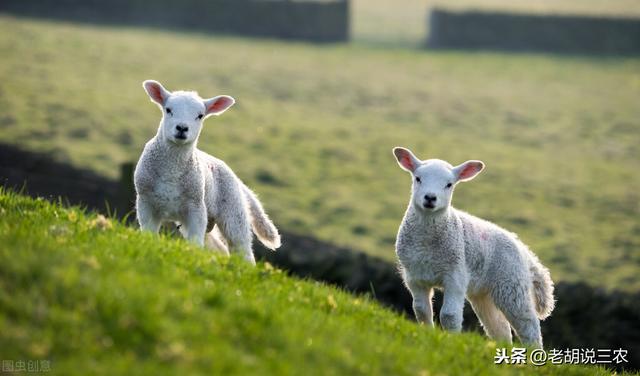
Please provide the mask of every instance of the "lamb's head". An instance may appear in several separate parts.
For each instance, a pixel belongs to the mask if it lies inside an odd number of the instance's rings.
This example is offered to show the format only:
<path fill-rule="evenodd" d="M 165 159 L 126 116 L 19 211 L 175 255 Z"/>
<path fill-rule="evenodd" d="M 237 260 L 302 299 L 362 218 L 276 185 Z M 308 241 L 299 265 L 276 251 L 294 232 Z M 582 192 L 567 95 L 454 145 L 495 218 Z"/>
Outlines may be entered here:
<path fill-rule="evenodd" d="M 196 92 L 188 92 L 182 91 L 170 92 L 163 87 L 158 81 L 148 80 L 143 82 L 143 87 L 153 102 L 155 102 L 161 109 L 163 113 L 162 123 L 161 121 L 162 134 L 167 141 L 180 145 L 190 144 L 197 140 L 201 130 L 204 119 L 212 115 L 220 115 L 236 102 L 232 97 L 224 95 L 217 96 L 209 99 L 202 99 Z"/>
<path fill-rule="evenodd" d="M 432 159 L 421 161 L 409 150 L 401 147 L 395 147 L 393 152 L 401 168 L 411 173 L 413 181 L 412 190 L 412 201 L 415 207 L 428 213 L 438 212 L 450 206 L 454 189 L 458 182 L 472 180 L 484 167 L 484 163 L 476 160 L 471 160 L 463 163 L 455 167 L 445 161 L 437 159 Z"/>

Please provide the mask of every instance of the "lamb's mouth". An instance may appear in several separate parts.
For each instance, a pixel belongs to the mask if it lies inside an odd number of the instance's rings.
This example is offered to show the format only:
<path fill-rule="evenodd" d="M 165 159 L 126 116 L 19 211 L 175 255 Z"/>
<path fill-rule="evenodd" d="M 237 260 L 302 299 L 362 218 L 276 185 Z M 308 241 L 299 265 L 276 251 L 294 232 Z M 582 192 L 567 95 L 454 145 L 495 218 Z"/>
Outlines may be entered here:
<path fill-rule="evenodd" d="M 437 208 L 436 207 L 434 203 L 432 202 L 425 202 L 423 205 L 424 208 L 427 209 L 433 210 Z"/>
<path fill-rule="evenodd" d="M 174 135 L 174 138 L 177 140 L 183 141 L 187 140 L 187 138 L 186 134 L 182 133 L 177 133 L 179 134 Z"/>

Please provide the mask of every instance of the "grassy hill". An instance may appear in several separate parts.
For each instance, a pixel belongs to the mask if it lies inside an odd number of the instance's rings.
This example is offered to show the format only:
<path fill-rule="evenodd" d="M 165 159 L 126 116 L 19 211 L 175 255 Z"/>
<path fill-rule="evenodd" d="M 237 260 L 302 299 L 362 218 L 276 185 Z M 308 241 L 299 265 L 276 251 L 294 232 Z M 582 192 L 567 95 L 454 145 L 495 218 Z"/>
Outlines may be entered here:
<path fill-rule="evenodd" d="M 640 158 L 640 58 L 597 58 L 524 54 L 441 52 L 374 47 L 363 44 L 321 46 L 142 29 L 83 26 L 0 17 L 0 141 L 32 150 L 51 152 L 52 157 L 116 178 L 120 162 L 136 160 L 145 142 L 154 135 L 161 112 L 148 100 L 140 85 L 143 79 L 156 78 L 172 89 L 185 88 L 199 90 L 203 95 L 232 94 L 239 103 L 220 118 L 207 120 L 199 147 L 225 160 L 261 196 L 268 211 L 283 228 L 355 248 L 392 260 L 394 238 L 409 196 L 409 177 L 397 167 L 390 149 L 399 144 L 410 148 L 423 158 L 439 157 L 457 164 L 467 159 L 483 159 L 488 166 L 481 176 L 456 190 L 455 205 L 517 232 L 551 269 L 555 280 L 586 280 L 596 285 L 633 290 L 640 288 L 637 272 L 640 264 L 640 201 L 637 162 Z"/>
<path fill-rule="evenodd" d="M 0 358 L 16 360 L 48 360 L 52 373 L 61 375 L 166 374 L 346 374 L 409 374 L 414 375 L 453 374 L 535 374 L 602 375 L 608 373 L 602 368 L 569 366 L 497 366 L 493 364 L 496 343 L 470 333 L 454 335 L 438 330 L 427 330 L 379 306 L 365 297 L 356 297 L 319 283 L 291 278 L 268 264 L 260 264 L 254 268 L 237 259 L 220 259 L 181 240 L 154 237 L 123 226 L 118 222 L 88 214 L 76 208 L 67 209 L 43 200 L 34 200 L 0 190 L 0 353 Z"/>

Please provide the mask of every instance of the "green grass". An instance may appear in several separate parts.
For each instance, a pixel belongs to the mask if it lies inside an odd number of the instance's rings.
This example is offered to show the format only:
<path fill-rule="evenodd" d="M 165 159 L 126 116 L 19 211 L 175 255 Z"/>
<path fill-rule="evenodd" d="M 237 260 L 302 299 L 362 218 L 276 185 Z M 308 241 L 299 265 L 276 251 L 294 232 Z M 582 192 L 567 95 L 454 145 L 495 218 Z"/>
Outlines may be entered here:
<path fill-rule="evenodd" d="M 494 221 L 519 234 L 551 269 L 554 280 L 585 280 L 595 285 L 632 290 L 640 288 L 638 269 L 640 262 L 640 175 L 636 172 L 640 154 L 640 58 L 597 58 L 526 54 L 435 52 L 366 45 L 312 45 L 130 28 L 92 27 L 0 17 L 0 140 L 33 150 L 51 152 L 54 158 L 116 178 L 121 162 L 136 160 L 145 142 L 155 134 L 160 113 L 140 87 L 145 78 L 159 79 L 170 89 L 194 89 L 207 96 L 225 93 L 235 96 L 239 103 L 221 117 L 206 121 L 199 147 L 223 159 L 258 193 L 279 226 L 394 260 L 393 242 L 409 196 L 410 178 L 396 166 L 390 149 L 398 144 L 410 148 L 423 158 L 436 157 L 459 163 L 469 159 L 483 159 L 488 168 L 476 179 L 459 187 L 454 200 L 457 207 Z"/>
<path fill-rule="evenodd" d="M 438 329 L 427 330 L 379 306 L 365 297 L 356 297 L 320 283 L 291 278 L 267 264 L 260 263 L 255 268 L 237 259 L 221 259 L 208 252 L 178 240 L 145 234 L 114 221 L 88 214 L 76 208 L 67 209 L 40 199 L 35 200 L 0 190 L 0 359 L 31 361 L 49 360 L 52 374 L 68 375 L 163 374 L 320 374 L 325 375 L 368 374 L 455 375 L 534 374 L 604 375 L 606 371 L 597 367 L 558 366 L 534 367 L 493 365 L 496 343 L 475 334 L 449 334 Z"/>

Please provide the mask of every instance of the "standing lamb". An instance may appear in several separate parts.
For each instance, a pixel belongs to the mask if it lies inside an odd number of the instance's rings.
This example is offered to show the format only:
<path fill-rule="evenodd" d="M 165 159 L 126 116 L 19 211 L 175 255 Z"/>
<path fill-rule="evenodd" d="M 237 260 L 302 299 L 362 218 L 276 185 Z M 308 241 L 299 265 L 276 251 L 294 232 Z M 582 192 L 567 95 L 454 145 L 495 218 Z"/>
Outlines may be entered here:
<path fill-rule="evenodd" d="M 485 167 L 482 161 L 468 161 L 455 167 L 444 161 L 436 159 L 421 161 L 408 149 L 396 147 L 393 152 L 400 166 L 413 175 L 412 196 L 398 233 L 396 248 L 403 279 L 413 298 L 413 308 L 418 321 L 433 326 L 432 299 L 434 287 L 443 289 L 444 299 L 440 314 L 440 322 L 445 329 L 456 332 L 461 330 L 465 297 L 469 300 L 487 335 L 494 339 L 511 341 L 511 326 L 524 344 L 542 348 L 542 340 L 539 320 L 548 317 L 554 308 L 553 285 L 549 271 L 517 236 L 492 223 L 451 207 L 453 191 L 457 183 L 473 179 Z"/>
<path fill-rule="evenodd" d="M 222 95 L 203 100 L 197 93 L 181 91 L 169 92 L 158 81 L 144 81 L 143 86 L 149 96 L 162 110 L 163 116 L 156 135 L 146 145 L 135 170 L 134 179 L 137 196 L 136 204 L 138 220 L 142 230 L 158 233 L 161 223 L 172 221 L 179 225 L 184 237 L 199 245 L 217 249 L 228 255 L 229 251 L 240 253 L 248 262 L 255 264 L 252 248 L 252 230 L 265 246 L 273 250 L 281 246 L 279 233 L 264 211 L 256 196 L 234 173 L 224 162 L 197 149 L 197 142 L 204 119 L 212 115 L 220 115 L 235 103 L 232 97 Z"/>

